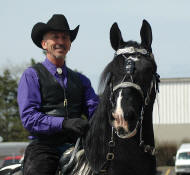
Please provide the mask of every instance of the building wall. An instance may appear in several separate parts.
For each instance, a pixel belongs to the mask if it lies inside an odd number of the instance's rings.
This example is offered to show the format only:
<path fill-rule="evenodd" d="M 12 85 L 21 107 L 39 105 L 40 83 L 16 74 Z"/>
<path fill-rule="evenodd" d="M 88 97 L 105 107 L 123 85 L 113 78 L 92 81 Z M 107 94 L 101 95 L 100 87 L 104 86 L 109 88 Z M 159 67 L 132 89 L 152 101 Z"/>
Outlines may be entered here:
<path fill-rule="evenodd" d="M 154 126 L 154 130 L 155 138 L 156 142 L 161 143 L 173 143 L 180 144 L 185 141 L 186 141 L 190 142 L 190 124 L 158 124 L 160 125 L 155 124 Z"/>
<path fill-rule="evenodd" d="M 160 142 L 166 141 L 171 142 L 176 142 L 178 143 L 185 139 L 190 139 L 190 126 L 190 78 L 173 78 L 169 79 L 161 79 L 160 88 L 160 92 L 158 95 L 154 105 L 153 118 L 154 128 L 156 139 Z"/>

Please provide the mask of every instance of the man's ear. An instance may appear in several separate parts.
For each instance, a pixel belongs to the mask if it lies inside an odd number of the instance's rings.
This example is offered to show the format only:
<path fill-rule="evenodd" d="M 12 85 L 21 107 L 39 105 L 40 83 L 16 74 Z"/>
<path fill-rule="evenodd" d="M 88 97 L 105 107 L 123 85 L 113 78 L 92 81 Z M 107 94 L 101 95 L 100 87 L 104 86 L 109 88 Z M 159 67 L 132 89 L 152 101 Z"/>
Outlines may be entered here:
<path fill-rule="evenodd" d="M 46 50 L 47 48 L 47 42 L 44 40 L 42 40 L 41 43 L 43 49 Z"/>

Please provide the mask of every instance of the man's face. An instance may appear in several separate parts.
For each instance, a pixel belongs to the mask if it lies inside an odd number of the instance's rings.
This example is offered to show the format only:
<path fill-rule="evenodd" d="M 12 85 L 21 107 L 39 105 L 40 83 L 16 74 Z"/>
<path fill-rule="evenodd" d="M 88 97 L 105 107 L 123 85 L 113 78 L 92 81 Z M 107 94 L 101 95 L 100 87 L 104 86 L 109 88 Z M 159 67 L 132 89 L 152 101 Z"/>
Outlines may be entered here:
<path fill-rule="evenodd" d="M 48 56 L 52 58 L 59 59 L 64 59 L 65 57 L 65 56 L 70 49 L 71 45 L 70 37 L 68 33 L 64 32 L 54 31 L 52 31 L 45 34 L 41 43 L 42 44 L 42 48 L 46 50 L 47 52 L 47 56 Z"/>

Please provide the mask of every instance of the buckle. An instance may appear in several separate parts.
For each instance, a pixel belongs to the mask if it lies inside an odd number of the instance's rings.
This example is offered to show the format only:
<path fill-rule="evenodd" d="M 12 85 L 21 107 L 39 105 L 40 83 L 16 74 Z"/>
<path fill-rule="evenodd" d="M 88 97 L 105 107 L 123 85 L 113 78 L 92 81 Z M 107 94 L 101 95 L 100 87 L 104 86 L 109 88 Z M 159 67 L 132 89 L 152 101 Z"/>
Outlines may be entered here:
<path fill-rule="evenodd" d="M 108 171 L 104 169 L 102 169 L 101 168 L 100 173 L 106 173 Z"/>
<path fill-rule="evenodd" d="M 113 141 L 109 141 L 109 147 L 115 147 L 115 142 Z"/>
<path fill-rule="evenodd" d="M 151 145 L 146 145 L 144 149 L 144 152 L 148 153 L 153 156 L 156 154 L 156 148 L 149 146 Z"/>
<path fill-rule="evenodd" d="M 106 158 L 108 160 L 113 160 L 114 158 L 114 153 L 107 153 Z"/>
<path fill-rule="evenodd" d="M 150 145 L 146 145 L 144 149 L 145 152 L 149 152 L 151 148 Z"/>

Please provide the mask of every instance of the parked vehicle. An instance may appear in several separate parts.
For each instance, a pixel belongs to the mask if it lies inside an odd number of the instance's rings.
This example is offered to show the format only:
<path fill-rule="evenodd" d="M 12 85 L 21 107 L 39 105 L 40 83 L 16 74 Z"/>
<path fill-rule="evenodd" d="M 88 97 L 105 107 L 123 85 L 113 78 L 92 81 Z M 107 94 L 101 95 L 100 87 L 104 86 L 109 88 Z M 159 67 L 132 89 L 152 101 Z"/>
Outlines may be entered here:
<path fill-rule="evenodd" d="M 182 175 L 180 174 L 190 173 L 190 143 L 186 144 L 188 143 L 184 144 L 182 144 L 177 151 L 175 163 L 175 171 L 176 175 Z"/>
<path fill-rule="evenodd" d="M 23 156 L 22 155 L 18 155 L 16 156 L 8 156 L 4 158 L 2 166 L 3 167 L 16 164 L 20 163 L 20 159 L 21 160 Z"/>

